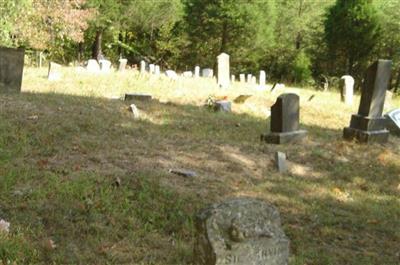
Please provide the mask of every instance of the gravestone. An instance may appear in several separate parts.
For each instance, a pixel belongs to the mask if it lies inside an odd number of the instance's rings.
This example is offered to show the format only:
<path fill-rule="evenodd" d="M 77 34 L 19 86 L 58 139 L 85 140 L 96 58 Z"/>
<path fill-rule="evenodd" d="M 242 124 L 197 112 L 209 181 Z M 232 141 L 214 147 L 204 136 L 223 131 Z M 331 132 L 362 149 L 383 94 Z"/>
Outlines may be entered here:
<path fill-rule="evenodd" d="M 348 105 L 352 105 L 353 103 L 353 97 L 354 83 L 354 79 L 352 76 L 348 75 L 345 75 L 341 77 L 340 85 L 341 97 L 341 101 Z"/>
<path fill-rule="evenodd" d="M 260 72 L 259 81 L 259 86 L 261 89 L 265 89 L 266 87 L 266 75 L 265 71 L 261 70 Z"/>
<path fill-rule="evenodd" d="M 375 142 L 384 143 L 388 141 L 389 131 L 385 129 L 386 123 L 386 119 L 382 115 L 385 99 L 386 91 L 389 85 L 391 74 L 391 68 L 392 62 L 389 60 L 378 60 L 368 68 L 362 86 L 361 97 L 358 114 L 352 115 L 349 127 L 344 128 L 343 133 L 343 137 L 348 140 L 356 139 L 360 142 L 368 143 L 371 142 Z"/>
<path fill-rule="evenodd" d="M 247 74 L 247 83 L 251 83 L 252 79 L 252 74 Z"/>
<path fill-rule="evenodd" d="M 178 76 L 176 72 L 172 70 L 167 70 L 166 72 L 165 70 L 165 75 L 171 79 L 173 80 L 177 80 L 178 78 Z"/>
<path fill-rule="evenodd" d="M 386 114 L 385 116 L 387 120 L 387 130 L 388 128 L 390 132 L 397 135 L 400 135 L 400 109 L 394 109 Z"/>
<path fill-rule="evenodd" d="M 214 103 L 214 109 L 215 111 L 226 112 L 231 112 L 231 102 L 226 100 L 219 100 Z"/>
<path fill-rule="evenodd" d="M 160 66 L 159 65 L 155 65 L 155 70 L 154 71 L 155 75 L 160 75 Z"/>
<path fill-rule="evenodd" d="M 254 86 L 255 84 L 256 86 L 257 82 L 256 76 L 252 76 L 251 82 Z"/>
<path fill-rule="evenodd" d="M 238 197 L 218 204 L 214 204 L 202 210 L 196 215 L 195 222 L 196 233 L 195 237 L 194 254 L 194 263 L 198 265 L 221 265 L 225 264 L 240 265 L 287 265 L 289 254 L 289 241 L 281 227 L 280 215 L 275 207 L 259 199 L 247 197 Z"/>
<path fill-rule="evenodd" d="M 183 71 L 183 76 L 189 78 L 193 76 L 193 73 L 190 71 L 185 71 L 184 73 Z"/>
<path fill-rule="evenodd" d="M 229 55 L 225 53 L 221 53 L 217 58 L 218 62 L 218 70 L 217 79 L 218 85 L 222 88 L 228 88 L 230 85 L 230 70 L 229 59 Z"/>
<path fill-rule="evenodd" d="M 118 71 L 121 72 L 125 71 L 126 66 L 128 61 L 127 59 L 121 59 L 123 58 L 119 59 L 119 66 Z"/>
<path fill-rule="evenodd" d="M 48 76 L 48 80 L 51 81 L 56 81 L 61 79 L 61 74 L 60 69 L 61 71 L 61 65 L 53 62 L 51 62 L 49 63 Z"/>
<path fill-rule="evenodd" d="M 202 70 L 202 76 L 208 78 L 212 78 L 213 76 L 213 69 L 207 68 L 206 68 Z"/>
<path fill-rule="evenodd" d="M 195 66 L 194 76 L 197 78 L 200 77 L 200 67 L 199 66 Z"/>
<path fill-rule="evenodd" d="M 155 69 L 155 65 L 153 64 L 149 64 L 149 73 L 152 74 L 154 73 Z"/>
<path fill-rule="evenodd" d="M 245 74 L 240 74 L 239 77 L 240 83 L 245 83 Z"/>
<path fill-rule="evenodd" d="M 140 73 L 143 74 L 146 72 L 146 62 L 143 60 L 141 60 L 140 63 Z"/>
<path fill-rule="evenodd" d="M 235 75 L 231 75 L 231 82 L 234 83 L 235 81 L 235 77 L 236 79 Z"/>
<path fill-rule="evenodd" d="M 87 65 L 87 67 L 86 68 L 89 73 L 99 73 L 100 71 L 100 67 L 97 61 L 98 60 L 93 59 L 89 59 Z"/>
<path fill-rule="evenodd" d="M 100 70 L 103 73 L 110 73 L 111 71 L 111 62 L 109 60 L 105 60 L 105 59 L 103 60 L 99 60 Z"/>
<path fill-rule="evenodd" d="M 285 173 L 287 171 L 286 154 L 282 152 L 276 152 L 275 155 L 275 160 L 276 166 L 277 168 L 280 173 Z"/>
<path fill-rule="evenodd" d="M 125 101 L 133 100 L 142 101 L 148 101 L 152 100 L 152 95 L 148 94 L 140 93 L 126 93 L 125 96 Z"/>
<path fill-rule="evenodd" d="M 7 92 L 5 93 L 14 92 L 20 92 L 22 83 L 25 49 L 14 49 L 10 48 L 0 47 L 0 92 Z"/>
<path fill-rule="evenodd" d="M 268 134 L 262 134 L 261 139 L 269 143 L 280 144 L 291 142 L 295 142 L 304 138 L 307 132 L 299 129 L 299 96 L 295 94 L 290 93 L 280 95 L 275 103 L 271 108 L 271 132 Z"/>

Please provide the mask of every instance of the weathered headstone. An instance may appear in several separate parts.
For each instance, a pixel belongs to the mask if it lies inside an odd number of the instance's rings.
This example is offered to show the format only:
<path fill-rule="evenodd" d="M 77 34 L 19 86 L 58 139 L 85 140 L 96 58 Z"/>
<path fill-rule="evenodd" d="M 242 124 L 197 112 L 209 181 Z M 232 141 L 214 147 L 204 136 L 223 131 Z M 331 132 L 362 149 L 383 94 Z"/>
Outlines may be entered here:
<path fill-rule="evenodd" d="M 354 79 L 352 76 L 348 75 L 345 75 L 341 77 L 340 87 L 341 95 L 341 101 L 348 105 L 352 105 L 353 103 L 353 97 L 354 83 Z"/>
<path fill-rule="evenodd" d="M 226 100 L 219 100 L 214 103 L 214 110 L 216 111 L 227 112 L 231 112 L 231 102 Z"/>
<path fill-rule="evenodd" d="M 111 71 L 111 62 L 109 60 L 105 60 L 105 59 L 103 60 L 99 60 L 100 70 L 103 73 L 110 73 Z"/>
<path fill-rule="evenodd" d="M 221 203 L 212 205 L 200 211 L 195 218 L 196 236 L 194 250 L 194 263 L 198 265 L 221 265 L 225 264 L 240 265 L 287 265 L 289 254 L 289 241 L 281 227 L 280 215 L 277 209 L 273 206 L 261 200 L 247 197 L 241 197 L 228 200 Z"/>
<path fill-rule="evenodd" d="M 93 73 L 99 73 L 100 71 L 100 67 L 97 61 L 98 60 L 93 59 L 89 59 L 87 63 L 87 67 L 86 68 L 88 72 Z"/>
<path fill-rule="evenodd" d="M 277 168 L 280 173 L 285 173 L 287 171 L 286 154 L 281 152 L 276 152 L 275 155 L 275 160 L 276 166 Z"/>
<path fill-rule="evenodd" d="M 7 92 L 5 93 L 14 92 L 20 92 L 22 83 L 23 70 L 24 64 L 24 57 L 25 53 L 24 49 L 14 49 L 10 48 L 0 47 L 0 92 Z"/>
<path fill-rule="evenodd" d="M 160 66 L 159 65 L 155 65 L 154 75 L 155 74 L 156 75 L 160 75 Z"/>
<path fill-rule="evenodd" d="M 225 53 L 222 53 L 217 57 L 218 61 L 218 75 L 217 73 L 218 85 L 222 88 L 228 88 L 230 85 L 230 68 L 229 55 Z"/>
<path fill-rule="evenodd" d="M 185 71 L 184 73 L 183 71 L 183 76 L 189 78 L 193 76 L 193 73 L 190 71 Z"/>
<path fill-rule="evenodd" d="M 121 59 L 123 58 L 119 59 L 119 66 L 118 71 L 121 72 L 125 71 L 126 66 L 128 61 L 127 59 Z"/>
<path fill-rule="evenodd" d="M 61 65 L 53 62 L 51 62 L 49 63 L 48 76 L 48 80 L 51 81 L 56 81 L 61 79 L 61 74 L 60 69 L 61 71 Z"/>
<path fill-rule="evenodd" d="M 261 139 L 269 143 L 279 144 L 297 141 L 300 140 L 305 136 L 307 132 L 299 129 L 299 96 L 295 94 L 290 93 L 280 95 L 275 103 L 271 108 L 271 133 L 261 135 Z"/>
<path fill-rule="evenodd" d="M 261 70 L 260 72 L 259 81 L 259 86 L 261 89 L 265 89 L 266 85 L 266 75 L 265 71 Z"/>
<path fill-rule="evenodd" d="M 198 78 L 199 76 L 200 78 L 200 67 L 199 66 L 195 66 L 194 77 Z"/>
<path fill-rule="evenodd" d="M 206 68 L 202 70 L 202 77 L 211 78 L 213 77 L 213 69 L 209 68 Z"/>
<path fill-rule="evenodd" d="M 235 75 L 231 75 L 231 83 L 234 83 L 236 78 Z"/>
<path fill-rule="evenodd" d="M 256 86 L 257 82 L 256 76 L 252 76 L 251 82 L 254 86 L 255 84 Z"/>
<path fill-rule="evenodd" d="M 140 93 L 126 93 L 125 96 L 125 101 L 133 100 L 142 101 L 148 101 L 152 100 L 152 95 L 148 94 Z"/>
<path fill-rule="evenodd" d="M 252 79 L 252 74 L 247 74 L 247 83 L 251 83 Z"/>
<path fill-rule="evenodd" d="M 171 79 L 173 80 L 177 80 L 178 76 L 176 72 L 172 70 L 167 70 L 166 72 L 165 70 L 165 75 Z"/>
<path fill-rule="evenodd" d="M 388 128 L 390 132 L 397 135 L 400 135 L 400 108 L 396 109 L 395 109 L 387 113 L 385 116 L 388 121 L 387 122 L 387 130 Z"/>
<path fill-rule="evenodd" d="M 140 73 L 143 74 L 146 72 L 146 62 L 143 60 L 141 60 L 140 63 Z"/>
<path fill-rule="evenodd" d="M 245 83 L 246 79 L 245 81 L 245 74 L 241 74 L 239 75 L 240 83 Z"/>
<path fill-rule="evenodd" d="M 149 73 L 152 74 L 154 73 L 155 69 L 155 65 L 153 64 L 149 64 Z"/>
<path fill-rule="evenodd" d="M 383 143 L 388 141 L 389 131 L 385 129 L 386 123 L 386 119 L 382 115 L 385 99 L 385 95 L 390 82 L 392 61 L 388 60 L 378 60 L 368 68 L 362 86 L 361 98 L 359 107 L 358 114 L 352 115 L 349 127 L 344 128 L 343 137 L 348 140 L 356 139 L 360 142 L 368 143 L 371 142 L 376 142 Z"/>

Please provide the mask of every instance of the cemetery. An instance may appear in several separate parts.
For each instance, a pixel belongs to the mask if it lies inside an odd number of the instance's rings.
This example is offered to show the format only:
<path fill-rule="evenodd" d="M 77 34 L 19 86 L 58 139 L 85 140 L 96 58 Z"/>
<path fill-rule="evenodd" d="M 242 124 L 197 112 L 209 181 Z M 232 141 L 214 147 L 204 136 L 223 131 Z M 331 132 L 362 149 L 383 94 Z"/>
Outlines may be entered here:
<path fill-rule="evenodd" d="M 0 264 L 96 264 L 291 265 L 320 264 L 400 265 L 400 96 L 396 89 L 398 58 L 393 56 L 370 57 L 351 70 L 345 69 L 332 76 L 323 73 L 322 84 L 315 75 L 307 83 L 273 74 L 274 61 L 245 68 L 240 54 L 229 49 L 218 51 L 207 61 L 192 54 L 194 61 L 190 64 L 175 65 L 157 58 L 151 53 L 141 54 L 118 38 L 119 56 L 105 56 L 102 52 L 68 63 L 63 62 L 50 48 L 46 57 L 23 45 L 12 45 L 0 37 Z M 78 7 L 81 12 L 87 7 L 79 2 L 61 7 L 67 13 Z M 196 4 L 196 0 L 191 1 L 186 12 Z M 331 0 L 339 5 L 343 0 Z"/>

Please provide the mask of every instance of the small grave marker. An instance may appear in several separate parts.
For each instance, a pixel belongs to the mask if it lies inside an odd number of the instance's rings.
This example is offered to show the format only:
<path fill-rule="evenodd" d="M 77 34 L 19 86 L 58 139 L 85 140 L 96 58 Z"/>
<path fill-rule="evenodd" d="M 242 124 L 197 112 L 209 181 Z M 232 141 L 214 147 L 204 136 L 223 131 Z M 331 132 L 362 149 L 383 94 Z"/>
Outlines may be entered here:
<path fill-rule="evenodd" d="M 60 70 L 62 65 L 52 62 L 49 63 L 48 76 L 48 80 L 51 81 L 56 81 L 61 79 L 61 74 Z"/>

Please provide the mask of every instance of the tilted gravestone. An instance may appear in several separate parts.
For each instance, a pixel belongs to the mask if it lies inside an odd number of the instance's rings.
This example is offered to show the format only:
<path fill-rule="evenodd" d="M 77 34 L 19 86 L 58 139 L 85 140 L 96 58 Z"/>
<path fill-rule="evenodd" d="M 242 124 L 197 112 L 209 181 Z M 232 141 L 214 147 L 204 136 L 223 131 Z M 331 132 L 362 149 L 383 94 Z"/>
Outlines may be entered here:
<path fill-rule="evenodd" d="M 207 208 L 202 210 L 196 217 L 195 223 L 196 229 L 196 234 L 194 250 L 194 263 L 200 265 L 220 265 L 224 264 L 241 265 L 287 265 L 289 254 L 289 241 L 281 227 L 280 215 L 276 208 L 269 204 L 261 200 L 247 197 L 241 197 L 228 200 L 222 203 L 212 205 Z"/>
<path fill-rule="evenodd" d="M 387 120 L 387 124 L 386 128 L 392 133 L 398 135 L 400 135 L 400 109 L 394 109 L 386 114 L 385 116 Z"/>
<path fill-rule="evenodd" d="M 230 68 L 229 55 L 225 53 L 222 53 L 217 57 L 218 61 L 218 74 L 217 72 L 218 85 L 222 88 L 228 88 L 230 85 Z"/>
<path fill-rule="evenodd" d="M 385 129 L 386 125 L 386 119 L 382 115 L 385 99 L 386 90 L 389 86 L 392 62 L 389 60 L 378 60 L 370 66 L 367 70 L 362 87 L 361 97 L 358 114 L 352 115 L 350 125 L 349 127 L 344 128 L 343 135 L 344 138 L 349 140 L 356 139 L 360 142 L 368 143 L 371 142 L 376 142 L 383 143 L 388 141 L 389 131 Z"/>
<path fill-rule="evenodd" d="M 60 70 L 62 65 L 52 62 L 49 63 L 48 76 L 48 80 L 51 81 L 55 81 L 61 79 L 61 74 Z"/>
<path fill-rule="evenodd" d="M 0 47 L 0 92 L 7 92 L 5 93 L 14 92 L 20 92 L 22 83 L 23 70 L 24 64 L 24 57 L 25 53 L 24 49 L 14 49 L 10 48 Z"/>
<path fill-rule="evenodd" d="M 279 144 L 301 140 L 305 136 L 307 132 L 299 129 L 299 96 L 295 94 L 290 93 L 280 95 L 275 103 L 271 108 L 271 133 L 267 134 L 262 134 L 261 139 L 269 143 Z"/>
<path fill-rule="evenodd" d="M 354 78 L 352 76 L 348 75 L 345 75 L 341 77 L 340 85 L 341 97 L 341 101 L 343 102 L 347 105 L 352 105 L 353 103 Z"/>

